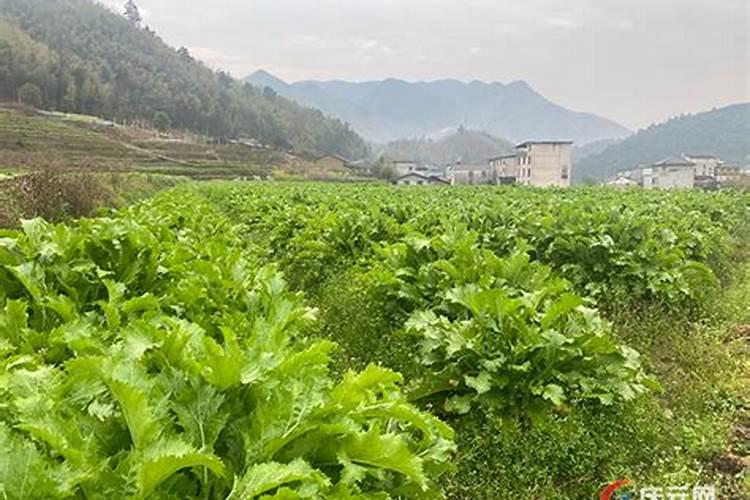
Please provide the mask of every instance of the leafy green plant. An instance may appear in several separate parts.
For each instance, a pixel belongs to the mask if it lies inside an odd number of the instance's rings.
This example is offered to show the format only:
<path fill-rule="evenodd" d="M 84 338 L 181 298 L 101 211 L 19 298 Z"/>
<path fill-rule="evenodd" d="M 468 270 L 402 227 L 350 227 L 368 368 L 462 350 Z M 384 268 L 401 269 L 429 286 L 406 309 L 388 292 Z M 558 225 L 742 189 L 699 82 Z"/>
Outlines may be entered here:
<path fill-rule="evenodd" d="M 400 389 L 401 375 L 374 365 L 336 381 L 327 372 L 332 343 L 306 341 L 300 333 L 315 317 L 315 311 L 306 307 L 300 294 L 290 292 L 274 267 L 257 267 L 243 249 L 233 228 L 196 196 L 179 191 L 108 218 L 85 220 L 75 227 L 49 225 L 39 220 L 26 223 L 23 232 L 0 240 L 0 268 L 2 275 L 0 326 L 0 462 L 0 489 L 7 498 L 292 498 L 435 498 L 440 492 L 435 480 L 449 468 L 453 448 L 451 428 L 411 405 Z"/>
<path fill-rule="evenodd" d="M 545 415 L 551 407 L 563 410 L 565 406 L 584 399 L 593 399 L 609 406 L 617 399 L 631 400 L 656 384 L 644 374 L 637 352 L 615 342 L 611 337 L 608 325 L 586 301 L 573 292 L 568 282 L 554 276 L 547 266 L 531 262 L 524 246 L 505 259 L 477 247 L 478 235 L 460 228 L 432 238 L 412 234 L 406 241 L 381 248 L 386 264 L 377 271 L 385 294 L 393 298 L 410 315 L 405 330 L 419 338 L 420 360 L 430 371 L 412 396 L 417 399 L 440 397 L 449 412 L 466 413 L 477 403 L 502 415 L 537 419 Z"/>
<path fill-rule="evenodd" d="M 578 294 L 595 299 L 599 308 L 608 313 L 642 304 L 658 304 L 666 310 L 689 312 L 700 311 L 716 293 L 720 281 L 731 275 L 738 242 L 748 229 L 747 194 L 729 191 L 716 193 L 635 191 L 626 193 L 597 188 L 553 191 L 527 189 L 481 188 L 409 192 L 374 186 L 320 186 L 284 185 L 242 187 L 216 186 L 204 189 L 213 201 L 242 223 L 249 238 L 260 238 L 265 244 L 267 260 L 280 263 L 293 285 L 308 290 L 354 264 L 378 258 L 373 249 L 381 244 L 395 243 L 412 231 L 433 237 L 448 227 L 463 225 L 479 234 L 478 247 L 491 249 L 500 256 L 513 251 L 519 239 L 526 241 L 531 259 L 544 263 L 570 282 Z"/>

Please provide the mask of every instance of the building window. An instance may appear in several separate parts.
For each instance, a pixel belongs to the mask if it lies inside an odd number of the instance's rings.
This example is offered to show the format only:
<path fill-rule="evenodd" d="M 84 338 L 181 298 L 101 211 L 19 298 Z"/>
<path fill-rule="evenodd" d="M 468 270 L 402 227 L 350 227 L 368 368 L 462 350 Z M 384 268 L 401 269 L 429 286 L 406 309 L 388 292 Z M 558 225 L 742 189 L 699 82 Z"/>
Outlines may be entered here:
<path fill-rule="evenodd" d="M 417 181 L 418 186 L 419 185 L 423 185 L 424 183 L 424 182 L 420 180 L 421 181 Z"/>
<path fill-rule="evenodd" d="M 569 177 L 569 170 L 568 166 L 563 166 L 562 169 L 562 174 L 561 176 L 563 180 L 567 180 Z"/>

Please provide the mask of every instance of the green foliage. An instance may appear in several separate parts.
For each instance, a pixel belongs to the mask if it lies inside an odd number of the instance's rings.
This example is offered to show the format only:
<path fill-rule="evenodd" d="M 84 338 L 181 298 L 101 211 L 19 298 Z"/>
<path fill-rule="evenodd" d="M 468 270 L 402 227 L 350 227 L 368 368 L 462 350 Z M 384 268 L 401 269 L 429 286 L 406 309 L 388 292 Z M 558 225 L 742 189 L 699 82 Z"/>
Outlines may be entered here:
<path fill-rule="evenodd" d="M 167 45 L 151 30 L 140 28 L 140 16 L 133 2 L 128 2 L 127 19 L 89 0 L 69 0 L 62 2 L 50 2 L 46 0 L 0 0 L 0 54 L 8 57 L 0 57 L 0 99 L 17 100 L 20 87 L 28 83 L 38 86 L 42 95 L 41 103 L 47 109 L 93 115 L 118 122 L 143 123 L 158 127 L 171 126 L 219 138 L 251 137 L 265 144 L 310 155 L 335 152 L 351 158 L 363 157 L 367 152 L 367 144 L 343 122 L 326 118 L 320 111 L 302 107 L 278 96 L 269 96 L 253 86 L 240 83 L 223 72 L 216 73 L 190 56 Z"/>
<path fill-rule="evenodd" d="M 247 235 L 263 241 L 269 260 L 278 261 L 293 285 L 307 289 L 354 264 L 377 258 L 373 248 L 382 243 L 395 243 L 414 230 L 430 238 L 460 224 L 478 234 L 478 247 L 489 249 L 499 256 L 510 254 L 523 240 L 531 259 L 549 265 L 556 273 L 570 281 L 580 295 L 593 298 L 605 310 L 627 308 L 640 303 L 658 303 L 668 309 L 686 312 L 703 307 L 717 289 L 718 281 L 729 276 L 738 236 L 748 228 L 747 195 L 739 192 L 686 192 L 672 193 L 637 191 L 622 193 L 599 189 L 557 191 L 510 188 L 458 188 L 447 190 L 397 190 L 375 186 L 340 187 L 286 185 L 246 189 L 223 186 L 205 189 L 209 197 L 243 223 Z"/>
<path fill-rule="evenodd" d="M 422 363 L 429 367 L 430 373 L 415 391 L 414 398 L 439 396 L 448 412 L 467 413 L 476 402 L 498 414 L 539 419 L 551 407 L 559 408 L 582 399 L 594 399 L 607 405 L 618 399 L 630 400 L 655 385 L 643 374 L 638 353 L 613 341 L 608 326 L 586 302 L 572 291 L 569 283 L 553 276 L 548 266 L 530 262 L 528 253 L 518 250 L 505 259 L 477 246 L 478 235 L 458 229 L 430 239 L 418 234 L 409 235 L 405 241 L 381 248 L 384 266 L 376 271 L 384 292 L 410 316 L 404 327 L 419 338 Z"/>
<path fill-rule="evenodd" d="M 661 124 L 652 125 L 621 141 L 610 145 L 600 152 L 586 157 L 576 164 L 573 170 L 574 180 L 602 180 L 614 175 L 619 170 L 631 169 L 637 166 L 657 162 L 667 158 L 679 157 L 684 154 L 713 154 L 730 164 L 745 165 L 750 161 L 750 143 L 746 140 L 750 133 L 750 103 L 741 103 L 693 115 L 685 115 L 673 118 Z"/>
<path fill-rule="evenodd" d="M 43 98 L 42 91 L 36 84 L 30 83 L 26 83 L 18 89 L 18 101 L 26 105 L 37 108 L 43 107 Z"/>
<path fill-rule="evenodd" d="M 725 325 L 707 330 L 714 317 L 697 317 L 724 299 L 717 286 L 736 270 L 737 246 L 748 228 L 746 193 L 618 193 L 597 189 L 558 191 L 503 189 L 404 190 L 381 187 L 250 184 L 214 184 L 172 192 L 124 212 L 67 226 L 27 221 L 21 233 L 0 233 L 0 491 L 10 498 L 110 497 L 197 498 L 436 498 L 442 485 L 450 498 L 590 498 L 612 479 L 628 476 L 650 484 L 712 483 L 717 475 L 705 464 L 727 450 L 730 427 L 742 405 L 742 361 Z M 726 316 L 745 322 L 747 299 L 733 298 Z M 458 454 L 453 455 L 452 430 L 423 409 L 443 415 L 457 431 Z M 291 288 L 302 288 L 316 312 L 288 287 L 276 269 L 289 273 Z M 656 398 L 641 363 L 666 387 Z M 406 395 L 394 368 L 407 374 Z M 455 475 L 446 474 L 452 459 L 458 467 Z M 642 352 L 641 360 L 623 341 Z M 344 345 L 335 353 L 331 339 Z"/>
<path fill-rule="evenodd" d="M 370 186 L 261 185 L 240 187 L 222 184 L 200 188 L 215 204 L 242 224 L 242 235 L 262 261 L 275 262 L 294 275 L 291 282 L 309 292 L 323 319 L 313 333 L 342 343 L 335 360 L 339 371 L 376 362 L 403 372 L 411 382 L 431 380 L 430 369 L 445 366 L 465 370 L 468 380 L 458 375 L 448 380 L 449 395 L 466 396 L 474 407 L 468 414 L 445 413 L 456 432 L 458 471 L 444 482 L 449 498 L 593 498 L 612 480 L 627 476 L 643 484 L 716 484 L 721 496 L 744 498 L 740 479 L 718 473 L 710 462 L 730 448 L 731 429 L 746 401 L 742 340 L 727 342 L 733 324 L 747 321 L 747 297 L 728 298 L 718 286 L 739 279 L 738 249 L 747 242 L 748 195 L 738 192 L 612 192 L 604 189 L 546 190 L 488 188 L 409 190 Z M 641 362 L 665 389 L 622 402 L 649 382 L 628 369 L 620 386 L 604 371 L 604 403 L 578 386 L 552 381 L 568 400 L 559 405 L 529 390 L 533 382 L 514 373 L 522 404 L 541 402 L 534 425 L 517 425 L 500 403 L 516 403 L 496 387 L 506 365 L 485 369 L 481 362 L 509 349 L 490 342 L 524 332 L 545 333 L 549 339 L 562 339 L 541 326 L 554 303 L 581 304 L 563 311 L 553 329 L 566 333 L 564 343 L 549 352 L 579 364 L 576 339 L 594 338 L 594 344 L 615 345 L 614 366 L 628 366 L 630 350 L 618 346 L 623 341 L 642 352 Z M 495 304 L 524 303 L 544 292 L 548 295 L 532 308 L 521 307 L 509 317 L 499 314 Z M 408 318 L 425 314 L 437 319 L 402 336 Z M 444 414 L 444 393 L 418 400 L 421 406 Z M 724 321 L 715 326 L 717 304 L 733 304 Z M 521 272 L 513 281 L 499 279 L 514 261 Z M 422 366 L 419 343 L 429 347 L 431 366 Z M 551 377 L 561 376 L 571 366 L 552 366 Z M 469 348 L 458 332 L 468 332 L 477 342 Z M 459 345 L 459 354 L 447 353 L 452 345 Z M 548 399 L 562 395 L 552 387 Z M 518 317 L 518 325 L 502 321 Z M 540 375 L 534 365 L 528 373 Z"/>
<path fill-rule="evenodd" d="M 357 498 L 388 497 L 433 498 L 440 493 L 435 479 L 448 470 L 453 447 L 451 428 L 408 403 L 400 389 L 401 375 L 372 365 L 359 373 L 349 372 L 338 382 L 327 374 L 332 342 L 307 342 L 300 334 L 315 318 L 315 311 L 304 306 L 301 295 L 290 291 L 274 267 L 259 267 L 244 249 L 233 227 L 193 194 L 178 191 L 108 218 L 84 220 L 73 227 L 50 225 L 38 219 L 24 223 L 23 232 L 0 240 L 0 395 L 0 465 L 0 484 L 7 498 L 60 498 L 78 495 L 89 498 Z"/>

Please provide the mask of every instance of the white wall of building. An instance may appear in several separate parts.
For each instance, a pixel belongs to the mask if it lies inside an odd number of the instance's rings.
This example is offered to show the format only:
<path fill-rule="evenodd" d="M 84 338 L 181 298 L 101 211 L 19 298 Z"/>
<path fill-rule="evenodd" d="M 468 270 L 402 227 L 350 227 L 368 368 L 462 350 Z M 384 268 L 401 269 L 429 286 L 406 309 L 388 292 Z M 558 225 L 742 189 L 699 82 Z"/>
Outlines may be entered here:
<path fill-rule="evenodd" d="M 415 171 L 419 168 L 417 162 L 409 161 L 394 161 L 393 166 L 398 176 L 402 176 Z"/>
<path fill-rule="evenodd" d="M 705 177 L 716 177 L 717 173 L 717 168 L 721 166 L 723 162 L 717 158 L 711 157 L 695 157 L 687 156 L 684 158 L 694 164 L 695 164 L 695 175 Z"/>
<path fill-rule="evenodd" d="M 695 187 L 695 169 L 689 165 L 659 165 L 646 168 L 642 170 L 643 182 L 644 189 L 687 189 Z"/>
<path fill-rule="evenodd" d="M 571 185 L 572 167 L 572 144 L 560 142 L 539 143 L 533 142 L 518 147 L 517 166 L 519 170 L 518 181 L 522 184 L 541 187 L 567 187 Z"/>

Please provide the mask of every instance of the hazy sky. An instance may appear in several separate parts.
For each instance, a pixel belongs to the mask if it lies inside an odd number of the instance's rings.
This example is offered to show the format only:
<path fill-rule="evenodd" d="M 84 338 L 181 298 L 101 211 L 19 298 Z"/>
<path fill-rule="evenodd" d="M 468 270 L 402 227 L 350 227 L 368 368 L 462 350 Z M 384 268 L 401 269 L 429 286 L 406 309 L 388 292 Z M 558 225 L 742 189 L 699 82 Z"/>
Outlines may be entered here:
<path fill-rule="evenodd" d="M 635 128 L 685 112 L 699 111 L 739 101 L 750 101 L 750 0 L 278 0 L 138 0 L 146 22 L 174 46 L 186 45 L 194 55 L 213 67 L 227 70 L 239 78 L 261 67 L 286 80 L 315 79 L 367 80 L 394 77 L 410 80 L 428 80 L 444 78 L 508 82 L 522 78 L 553 101 L 576 110 L 595 112 Z M 103 0 L 119 9 L 125 0 Z"/>

